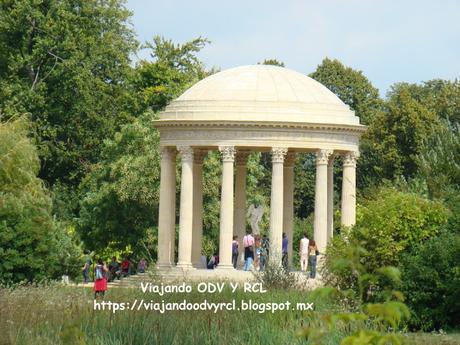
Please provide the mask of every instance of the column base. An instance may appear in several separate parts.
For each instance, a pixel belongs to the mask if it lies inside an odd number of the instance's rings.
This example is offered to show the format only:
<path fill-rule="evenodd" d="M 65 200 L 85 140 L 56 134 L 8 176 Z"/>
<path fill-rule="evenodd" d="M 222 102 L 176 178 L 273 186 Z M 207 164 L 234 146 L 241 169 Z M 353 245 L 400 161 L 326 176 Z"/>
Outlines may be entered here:
<path fill-rule="evenodd" d="M 175 266 L 169 263 L 157 263 L 156 266 L 157 270 L 169 270 L 173 268 Z"/>
<path fill-rule="evenodd" d="M 235 270 L 235 269 L 232 264 L 221 264 L 219 263 L 215 269 L 218 270 Z"/>
<path fill-rule="evenodd" d="M 190 270 L 195 269 L 192 264 L 193 263 L 177 263 L 176 267 L 184 270 Z"/>

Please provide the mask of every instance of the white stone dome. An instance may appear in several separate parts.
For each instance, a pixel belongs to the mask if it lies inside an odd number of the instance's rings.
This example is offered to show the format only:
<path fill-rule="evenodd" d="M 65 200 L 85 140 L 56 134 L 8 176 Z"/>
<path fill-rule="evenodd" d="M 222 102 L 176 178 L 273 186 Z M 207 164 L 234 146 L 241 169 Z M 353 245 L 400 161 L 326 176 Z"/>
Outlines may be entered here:
<path fill-rule="evenodd" d="M 359 118 L 333 93 L 320 83 L 305 75 L 289 69 L 270 65 L 251 65 L 233 68 L 219 72 L 200 81 L 186 91 L 169 105 L 160 115 L 160 121 L 204 121 L 269 122 L 327 124 L 359 126 Z"/>

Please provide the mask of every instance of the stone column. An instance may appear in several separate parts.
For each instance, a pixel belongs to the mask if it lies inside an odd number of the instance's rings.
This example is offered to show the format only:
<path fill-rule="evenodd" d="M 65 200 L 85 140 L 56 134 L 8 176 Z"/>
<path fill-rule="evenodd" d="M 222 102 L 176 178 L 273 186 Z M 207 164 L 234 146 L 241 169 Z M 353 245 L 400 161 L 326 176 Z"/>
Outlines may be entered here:
<path fill-rule="evenodd" d="M 179 243 L 178 250 L 179 250 L 177 267 L 185 269 L 189 269 L 192 268 L 191 258 L 192 246 L 193 208 L 193 149 L 189 146 L 179 146 L 178 149 L 182 159 L 181 185 L 180 206 L 179 235 Z"/>
<path fill-rule="evenodd" d="M 341 220 L 342 226 L 351 226 L 355 224 L 356 220 L 356 161 L 360 155 L 357 151 L 350 151 L 345 154 L 343 158 L 343 172 L 341 209 Z"/>
<path fill-rule="evenodd" d="M 175 221 L 175 185 L 176 181 L 175 162 L 176 152 L 174 148 L 166 147 L 161 147 L 161 165 L 160 188 L 158 236 L 158 256 L 157 265 L 158 269 L 164 269 L 171 268 L 174 262 Z M 172 195 L 171 192 L 174 188 L 174 192 Z"/>
<path fill-rule="evenodd" d="M 170 224 L 170 241 L 171 245 L 170 256 L 170 261 L 173 266 L 176 262 L 175 256 L 176 242 L 176 159 L 177 151 L 174 147 L 174 157 L 172 160 L 172 172 L 174 181 L 170 186 L 169 194 L 170 196 L 170 207 L 171 211 Z"/>
<path fill-rule="evenodd" d="M 327 224 L 328 192 L 327 184 L 328 185 L 327 173 L 329 156 L 332 154 L 332 150 L 321 149 L 317 151 L 316 166 L 316 175 L 315 198 L 314 225 L 314 239 L 318 248 L 321 253 L 324 253 L 327 243 Z"/>
<path fill-rule="evenodd" d="M 203 230 L 203 161 L 208 151 L 198 149 L 194 151 L 193 178 L 193 214 L 192 247 L 192 263 L 195 268 L 203 268 L 201 261 L 202 242 Z"/>
<path fill-rule="evenodd" d="M 237 235 L 240 243 L 240 252 L 244 251 L 243 250 L 242 241 L 244 236 L 246 232 L 246 209 L 247 211 L 246 202 L 246 182 L 247 166 L 246 168 L 247 160 L 249 155 L 249 151 L 238 151 L 236 157 L 235 201 L 234 220 L 234 235 Z"/>
<path fill-rule="evenodd" d="M 287 233 L 288 241 L 288 266 L 292 268 L 293 256 L 293 242 L 294 200 L 294 174 L 295 152 L 288 152 L 284 164 L 283 174 L 284 180 L 284 186 L 283 190 L 284 194 L 283 201 L 283 232 Z"/>
<path fill-rule="evenodd" d="M 218 148 L 222 155 L 222 161 L 223 165 L 222 170 L 222 183 L 220 215 L 220 228 L 219 251 L 219 262 L 218 269 L 234 269 L 232 263 L 232 240 L 233 230 L 234 204 L 234 193 L 233 174 L 235 154 L 236 152 L 234 146 L 223 146 Z"/>
<path fill-rule="evenodd" d="M 271 192 L 270 215 L 270 231 L 269 236 L 270 244 L 269 261 L 273 264 L 281 265 L 282 253 L 283 212 L 283 196 L 284 198 L 283 185 L 284 181 L 283 176 L 283 162 L 288 149 L 286 148 L 273 147 L 272 150 L 272 187 Z"/>
<path fill-rule="evenodd" d="M 334 162 L 335 156 L 331 155 L 328 162 L 327 173 L 327 242 L 331 241 L 333 234 L 334 227 L 333 223 L 334 207 L 334 184 L 333 177 L 334 169 L 333 171 L 334 166 Z"/>

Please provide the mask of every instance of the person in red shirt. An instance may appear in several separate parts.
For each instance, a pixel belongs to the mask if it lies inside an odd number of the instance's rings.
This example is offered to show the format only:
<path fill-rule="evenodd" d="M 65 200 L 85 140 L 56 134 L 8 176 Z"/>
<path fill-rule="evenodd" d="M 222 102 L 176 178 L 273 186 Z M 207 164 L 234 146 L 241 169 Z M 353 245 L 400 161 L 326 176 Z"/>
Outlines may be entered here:
<path fill-rule="evenodd" d="M 103 261 L 99 258 L 95 267 L 94 272 L 94 278 L 95 276 L 93 289 L 94 291 L 94 298 L 96 299 L 98 295 L 102 296 L 103 299 L 105 292 L 107 289 L 107 274 L 108 270 L 106 266 Z"/>
<path fill-rule="evenodd" d="M 122 263 L 121 266 L 121 270 L 123 278 L 124 277 L 129 276 L 131 273 L 131 261 L 130 261 L 128 256 L 125 256 L 125 258 Z"/>

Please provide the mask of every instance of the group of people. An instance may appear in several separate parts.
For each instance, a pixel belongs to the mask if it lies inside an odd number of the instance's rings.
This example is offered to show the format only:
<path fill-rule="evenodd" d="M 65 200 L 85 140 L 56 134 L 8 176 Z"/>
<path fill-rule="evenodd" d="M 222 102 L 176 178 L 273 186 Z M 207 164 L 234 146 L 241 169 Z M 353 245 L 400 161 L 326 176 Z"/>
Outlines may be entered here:
<path fill-rule="evenodd" d="M 124 259 L 120 264 L 115 256 L 114 256 L 108 265 L 101 259 L 97 259 L 93 268 L 94 280 L 94 284 L 93 289 L 95 293 L 95 298 L 99 296 L 103 297 L 107 288 L 107 283 L 123 277 L 126 277 L 135 273 L 145 273 L 147 266 L 147 261 L 143 258 L 138 262 L 136 271 L 134 264 L 128 255 Z M 85 263 L 82 269 L 83 279 L 86 284 L 90 281 L 90 273 L 92 265 L 89 255 L 85 260 Z"/>
<path fill-rule="evenodd" d="M 253 235 L 249 230 L 242 240 L 244 259 L 243 270 L 246 271 L 253 269 L 257 271 L 263 271 L 268 260 L 270 249 L 270 243 L 267 236 Z M 309 264 L 310 266 L 310 278 L 316 278 L 316 273 L 317 255 L 319 255 L 318 249 L 314 240 L 309 240 L 306 233 L 305 233 L 300 241 L 299 251 L 301 271 L 306 272 Z M 234 235 L 232 245 L 232 262 L 234 269 L 238 268 L 238 260 L 240 256 L 240 243 L 237 235 Z M 287 271 L 289 263 L 288 256 L 288 248 L 289 240 L 286 233 L 283 233 L 282 240 L 282 257 L 281 259 L 282 265 Z"/>

